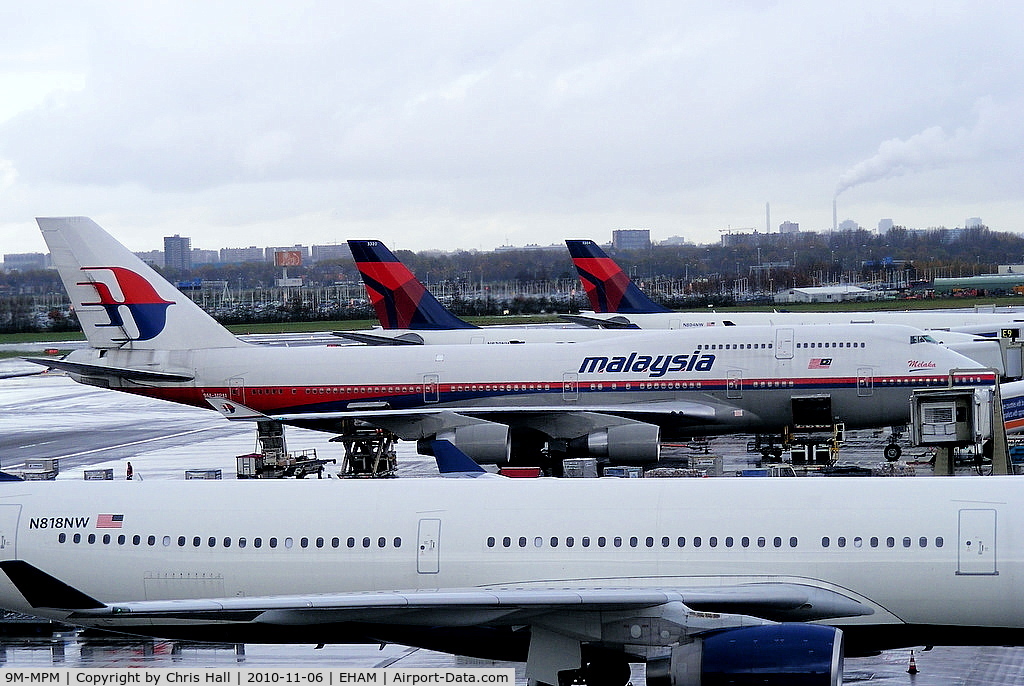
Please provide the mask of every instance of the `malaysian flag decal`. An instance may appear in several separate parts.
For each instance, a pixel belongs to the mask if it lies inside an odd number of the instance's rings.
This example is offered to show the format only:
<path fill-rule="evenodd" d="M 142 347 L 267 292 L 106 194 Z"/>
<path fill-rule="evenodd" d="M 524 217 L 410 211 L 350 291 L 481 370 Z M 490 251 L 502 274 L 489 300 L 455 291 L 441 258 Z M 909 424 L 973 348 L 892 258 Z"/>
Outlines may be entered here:
<path fill-rule="evenodd" d="M 812 358 L 809 362 L 808 369 L 829 369 L 832 362 L 832 358 Z"/>
<path fill-rule="evenodd" d="M 123 523 L 124 515 L 122 514 L 98 514 L 97 519 L 96 528 L 121 528 Z"/>

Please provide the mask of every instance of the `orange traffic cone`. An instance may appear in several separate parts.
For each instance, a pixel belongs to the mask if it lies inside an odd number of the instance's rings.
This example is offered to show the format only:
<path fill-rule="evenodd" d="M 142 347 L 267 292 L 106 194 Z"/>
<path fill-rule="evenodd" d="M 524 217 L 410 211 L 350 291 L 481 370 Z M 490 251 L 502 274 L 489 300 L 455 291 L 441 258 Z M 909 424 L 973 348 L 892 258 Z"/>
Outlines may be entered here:
<path fill-rule="evenodd" d="M 918 667 L 917 669 L 914 653 L 912 650 L 911 653 L 908 670 L 907 671 L 908 674 L 914 675 L 918 673 Z"/>

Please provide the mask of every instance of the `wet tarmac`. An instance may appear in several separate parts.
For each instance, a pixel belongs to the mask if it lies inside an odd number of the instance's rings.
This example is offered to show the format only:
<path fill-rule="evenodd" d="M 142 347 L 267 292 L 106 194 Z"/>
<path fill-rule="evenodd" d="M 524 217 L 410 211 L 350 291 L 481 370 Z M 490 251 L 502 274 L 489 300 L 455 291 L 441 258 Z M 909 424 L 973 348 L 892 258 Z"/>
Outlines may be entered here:
<path fill-rule="evenodd" d="M 146 479 L 183 479 L 185 469 L 220 469 L 225 479 L 235 478 L 235 456 L 256 450 L 255 434 L 250 426 L 230 424 L 216 413 L 79 385 L 59 373 L 0 380 L 0 469 L 17 472 L 28 458 L 60 458 L 60 479 L 82 479 L 85 469 L 112 468 L 116 478 L 123 478 L 129 459 L 136 475 Z M 74 667 L 394 667 L 421 668 L 510 666 L 395 645 L 245 645 L 205 646 L 158 641 L 134 642 L 86 637 L 74 632 L 54 636 L 0 637 L 0 666 L 29 668 L 53 666 Z M 1024 647 L 937 647 L 928 651 L 922 646 L 847 660 L 843 683 L 913 684 L 917 686 L 1024 684 Z M 840 455 L 840 463 L 870 468 L 879 466 L 888 431 L 850 432 Z M 726 474 L 757 465 L 758 453 L 748 452 L 749 435 L 712 438 L 707 455 L 722 455 Z M 320 458 L 337 458 L 340 467 L 343 449 L 326 434 L 289 428 L 287 434 L 289 450 L 316 449 Z M 398 444 L 400 477 L 437 477 L 432 461 L 416 454 L 412 443 Z M 918 477 L 931 476 L 927 451 L 904 445 L 904 457 Z M 706 453 L 696 445 L 666 448 L 666 457 L 702 456 Z M 18 361 L 0 362 L 0 374 L 34 368 Z M 632 684 L 644 684 L 643 666 L 635 665 Z M 977 473 L 973 466 L 964 462 L 957 473 L 968 477 Z M 906 673 L 912 649 L 919 673 Z M 517 665 L 517 683 L 526 684 L 521 664 Z"/>

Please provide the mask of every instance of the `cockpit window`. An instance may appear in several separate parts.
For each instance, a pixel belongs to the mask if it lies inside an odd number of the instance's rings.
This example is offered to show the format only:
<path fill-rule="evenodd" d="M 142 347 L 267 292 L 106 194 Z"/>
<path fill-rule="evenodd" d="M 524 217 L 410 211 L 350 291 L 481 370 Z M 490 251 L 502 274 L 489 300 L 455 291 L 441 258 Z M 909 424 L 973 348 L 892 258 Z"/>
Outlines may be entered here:
<path fill-rule="evenodd" d="M 924 343 L 929 343 L 936 344 L 939 342 L 929 335 L 925 334 L 921 335 L 915 335 L 911 336 L 910 341 L 911 344 Z"/>

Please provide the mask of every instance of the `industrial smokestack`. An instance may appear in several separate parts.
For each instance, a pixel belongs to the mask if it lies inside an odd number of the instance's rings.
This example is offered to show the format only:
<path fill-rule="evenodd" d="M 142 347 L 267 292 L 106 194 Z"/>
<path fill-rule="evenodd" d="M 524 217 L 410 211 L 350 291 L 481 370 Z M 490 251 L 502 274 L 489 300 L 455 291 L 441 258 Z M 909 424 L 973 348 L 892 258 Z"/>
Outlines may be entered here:
<path fill-rule="evenodd" d="M 838 198 L 834 197 L 833 202 L 833 232 L 837 232 L 837 199 Z"/>

